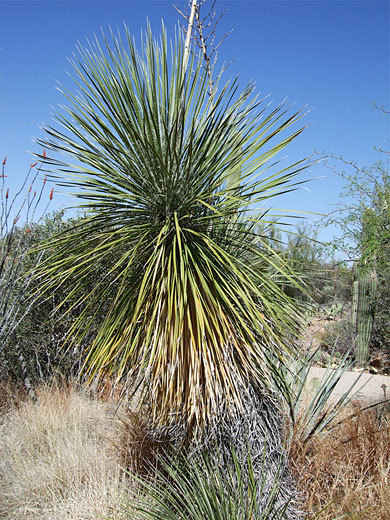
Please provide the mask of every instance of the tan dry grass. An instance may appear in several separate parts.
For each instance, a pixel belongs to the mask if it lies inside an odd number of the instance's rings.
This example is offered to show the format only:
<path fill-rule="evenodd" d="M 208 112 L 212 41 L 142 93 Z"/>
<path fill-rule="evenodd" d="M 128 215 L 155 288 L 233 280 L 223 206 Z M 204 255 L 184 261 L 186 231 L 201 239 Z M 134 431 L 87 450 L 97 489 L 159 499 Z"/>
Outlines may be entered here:
<path fill-rule="evenodd" d="M 153 427 L 151 421 L 144 415 L 139 412 L 136 413 L 128 408 L 118 416 L 120 423 L 117 438 L 114 444 L 121 466 L 132 474 L 140 475 L 144 477 L 152 473 L 157 469 L 162 470 L 159 460 L 162 454 L 166 454 L 172 447 L 171 439 L 168 434 Z"/>
<path fill-rule="evenodd" d="M 165 439 L 151 437 L 147 423 L 130 412 L 121 413 L 121 421 L 114 421 L 110 416 L 110 399 L 104 402 L 70 386 L 60 387 L 54 386 L 37 389 L 38 402 L 34 403 L 25 396 L 19 401 L 11 391 L 2 408 L 6 411 L 0 419 L 0 518 L 8 520 L 92 520 L 109 516 L 118 520 L 125 518 L 117 508 L 124 488 L 121 484 L 121 472 L 117 463 L 143 473 L 163 446 Z M 357 417 L 342 425 L 326 437 L 318 436 L 305 446 L 295 440 L 291 458 L 306 500 L 306 509 L 313 513 L 333 501 L 327 510 L 319 516 L 319 520 L 332 520 L 343 514 L 357 512 L 362 520 L 390 520 L 390 411 L 379 414 L 375 411 L 361 412 L 356 408 Z"/>
<path fill-rule="evenodd" d="M 117 506 L 120 489 L 121 472 L 116 462 L 111 440 L 115 429 L 108 413 L 108 405 L 70 386 L 65 388 L 52 386 L 37 389 L 38 402 L 26 400 L 2 416 L 0 430 L 0 518 L 10 520 L 86 520 L 100 518 L 109 514 L 121 519 Z"/>
<path fill-rule="evenodd" d="M 359 405 L 355 404 L 356 417 L 342 424 L 326 437 L 317 436 L 306 446 L 296 443 L 293 447 L 291 458 L 306 500 L 306 510 L 312 512 L 318 511 L 330 503 L 328 508 L 319 516 L 319 520 L 332 520 L 343 514 L 356 513 L 347 518 L 358 518 L 362 520 L 390 520 L 390 411 L 384 411 L 380 414 L 374 410 L 359 412 Z"/>

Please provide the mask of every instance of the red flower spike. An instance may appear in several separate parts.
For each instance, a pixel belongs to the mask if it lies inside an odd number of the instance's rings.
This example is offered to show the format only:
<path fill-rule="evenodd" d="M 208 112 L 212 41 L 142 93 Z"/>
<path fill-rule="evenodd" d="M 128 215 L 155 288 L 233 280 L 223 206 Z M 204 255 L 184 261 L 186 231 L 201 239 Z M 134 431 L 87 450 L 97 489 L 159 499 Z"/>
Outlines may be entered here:
<path fill-rule="evenodd" d="M 8 199 L 9 193 L 9 187 L 6 192 L 6 194 L 5 198 Z"/>
<path fill-rule="evenodd" d="M 32 185 L 31 184 L 28 190 L 28 193 L 30 193 L 32 189 Z"/>
<path fill-rule="evenodd" d="M 49 199 L 52 200 L 53 199 L 53 195 L 54 189 L 53 187 L 50 192 L 50 194 Z"/>
<path fill-rule="evenodd" d="M 0 175 L 0 178 L 5 178 L 9 176 L 6 175 Z"/>
<path fill-rule="evenodd" d="M 20 217 L 18 216 L 14 219 L 13 223 L 16 224 L 18 221 Z"/>
<path fill-rule="evenodd" d="M 47 175 L 45 175 L 45 177 L 43 181 L 43 184 L 45 184 L 47 180 Z"/>
<path fill-rule="evenodd" d="M 5 157 L 2 164 L 4 166 L 5 165 L 7 160 L 7 156 L 5 156 Z"/>
<path fill-rule="evenodd" d="M 33 199 L 36 195 L 36 191 L 35 189 L 33 196 Z"/>
<path fill-rule="evenodd" d="M 31 229 L 29 228 L 26 229 L 26 234 L 30 233 Z"/>
<path fill-rule="evenodd" d="M 44 148 L 43 152 L 43 156 L 45 159 L 46 155 L 46 151 Z"/>
<path fill-rule="evenodd" d="M 32 168 L 36 166 L 37 164 L 37 162 L 34 163 L 29 166 Z"/>

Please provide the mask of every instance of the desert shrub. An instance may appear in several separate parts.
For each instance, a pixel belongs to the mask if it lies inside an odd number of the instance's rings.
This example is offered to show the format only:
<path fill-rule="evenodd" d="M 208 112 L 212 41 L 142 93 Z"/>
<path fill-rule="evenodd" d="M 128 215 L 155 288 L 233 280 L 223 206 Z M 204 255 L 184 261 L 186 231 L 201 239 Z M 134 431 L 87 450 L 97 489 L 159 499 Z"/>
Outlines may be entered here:
<path fill-rule="evenodd" d="M 69 283 L 59 284 L 56 290 L 48 297 L 40 293 L 40 283 L 36 278 L 32 277 L 24 294 L 24 298 L 19 303 L 19 312 L 23 317 L 16 325 L 4 343 L 5 348 L 0 349 L 0 375 L 3 380 L 10 380 L 24 384 L 32 388 L 35 384 L 47 381 L 56 373 L 70 379 L 78 376 L 83 361 L 82 352 L 92 340 L 96 329 L 92 327 L 84 338 L 81 346 L 63 347 L 69 331 L 82 310 L 82 306 L 72 307 L 73 301 L 66 302 L 60 310 L 58 308 L 65 295 L 69 293 L 72 288 Z M 66 234 L 69 228 L 81 223 L 83 218 L 65 219 L 63 212 L 56 212 L 42 218 L 40 222 L 31 226 L 28 247 L 20 267 L 21 285 L 26 276 L 42 261 L 52 252 L 50 246 L 45 249 L 40 248 L 41 243 L 61 234 Z M 95 317 L 95 326 L 99 326 L 99 315 Z"/>
<path fill-rule="evenodd" d="M 310 289 L 309 294 L 313 303 L 313 307 L 318 309 L 318 312 L 322 312 L 334 305 L 345 307 L 350 304 L 352 296 L 352 291 L 353 273 L 351 269 L 346 266 L 337 264 L 323 259 L 323 261 L 318 263 L 315 270 L 308 274 L 307 285 Z"/>
<path fill-rule="evenodd" d="M 347 304 L 351 301 L 352 293 L 353 271 L 348 266 L 341 264 L 328 262 L 323 264 L 321 281 L 322 279 L 322 283 L 318 289 L 318 302 L 323 305 L 330 305 L 333 303 L 340 303 Z"/>
<path fill-rule="evenodd" d="M 375 351 L 380 350 L 390 353 L 390 293 L 389 289 L 390 281 L 390 267 L 386 267 L 385 265 L 381 265 L 377 272 L 378 281 L 376 301 L 376 309 L 372 333 L 371 344 L 371 349 Z"/>
<path fill-rule="evenodd" d="M 323 332 L 320 336 L 320 348 L 330 353 L 337 353 L 343 355 L 355 345 L 356 339 L 356 333 L 350 319 L 344 316 L 342 319 L 335 321 L 330 321 Z"/>
<path fill-rule="evenodd" d="M 0 356 L 4 351 L 6 343 L 32 305 L 32 300 L 26 299 L 26 293 L 32 282 L 34 272 L 41 260 L 41 254 L 35 255 L 30 267 L 29 273 L 25 274 L 25 265 L 33 240 L 33 233 L 38 223 L 44 216 L 54 193 L 46 194 L 46 178 L 40 179 L 40 168 L 36 163 L 32 163 L 19 189 L 13 190 L 7 186 L 5 179 L 6 157 L 2 164 L 0 187 L 0 321 Z"/>

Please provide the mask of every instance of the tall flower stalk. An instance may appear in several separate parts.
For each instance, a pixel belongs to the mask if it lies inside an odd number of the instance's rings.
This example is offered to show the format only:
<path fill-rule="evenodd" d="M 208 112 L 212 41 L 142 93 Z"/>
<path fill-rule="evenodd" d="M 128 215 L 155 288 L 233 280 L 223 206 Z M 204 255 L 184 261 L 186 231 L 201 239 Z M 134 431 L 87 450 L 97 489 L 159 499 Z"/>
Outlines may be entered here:
<path fill-rule="evenodd" d="M 53 195 L 52 191 L 49 197 L 45 196 L 46 177 L 40 180 L 41 164 L 37 162 L 31 164 L 21 186 L 13 192 L 7 184 L 6 179 L 6 157 L 2 163 L 0 179 L 0 349 L 4 349 L 7 342 L 21 321 L 33 304 L 33 299 L 28 299 L 28 290 L 41 259 L 41 254 L 36 255 L 29 269 L 26 273 L 25 262 L 31 248 L 33 229 L 42 219 L 46 213 Z"/>

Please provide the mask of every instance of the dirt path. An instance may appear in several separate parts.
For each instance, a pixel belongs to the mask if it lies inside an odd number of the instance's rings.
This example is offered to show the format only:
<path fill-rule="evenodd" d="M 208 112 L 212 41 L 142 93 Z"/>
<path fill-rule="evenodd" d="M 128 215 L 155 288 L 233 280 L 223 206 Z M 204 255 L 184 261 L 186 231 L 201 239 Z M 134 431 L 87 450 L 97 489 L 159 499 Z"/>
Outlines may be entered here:
<path fill-rule="evenodd" d="M 358 382 L 354 390 L 355 391 L 364 385 L 355 398 L 372 402 L 379 401 L 390 398 L 390 376 L 380 375 L 372 375 L 368 373 L 363 373 Z M 358 371 L 345 372 L 333 391 L 331 397 L 336 400 L 345 393 L 360 374 Z M 318 384 L 325 374 L 326 368 L 312 367 L 309 372 L 308 383 L 309 387 L 315 388 L 317 382 Z"/>

